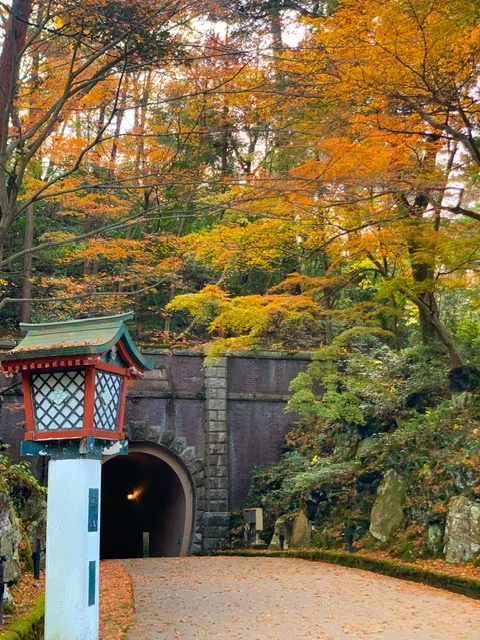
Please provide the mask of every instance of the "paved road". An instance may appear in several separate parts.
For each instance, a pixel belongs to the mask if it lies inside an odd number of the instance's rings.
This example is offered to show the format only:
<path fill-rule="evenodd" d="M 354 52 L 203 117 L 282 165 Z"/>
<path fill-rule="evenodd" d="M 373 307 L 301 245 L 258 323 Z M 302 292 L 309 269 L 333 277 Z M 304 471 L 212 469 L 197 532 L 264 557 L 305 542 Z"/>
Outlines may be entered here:
<path fill-rule="evenodd" d="M 192 557 L 188 558 L 162 558 L 123 561 L 133 580 L 136 612 L 133 626 L 127 636 L 127 640 L 209 640 L 213 638 L 251 640 L 333 640 L 374 638 L 388 640 L 480 640 L 480 603 L 466 598 L 420 585 L 392 579 L 362 571 L 294 559 L 256 558 L 225 558 Z"/>

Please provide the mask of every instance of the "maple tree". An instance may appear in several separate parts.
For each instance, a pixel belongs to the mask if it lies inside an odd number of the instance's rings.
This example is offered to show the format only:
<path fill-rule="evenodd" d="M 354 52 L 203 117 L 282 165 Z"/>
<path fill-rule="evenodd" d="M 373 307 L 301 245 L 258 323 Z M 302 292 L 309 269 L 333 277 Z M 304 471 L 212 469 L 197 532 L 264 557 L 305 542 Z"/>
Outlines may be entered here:
<path fill-rule="evenodd" d="M 9 79 L 2 92 L 0 154 L 2 162 L 0 242 L 3 246 L 10 225 L 30 204 L 78 190 L 79 186 L 72 183 L 99 147 L 109 139 L 109 126 L 116 117 L 125 74 L 142 66 L 147 66 L 173 52 L 172 23 L 179 19 L 177 3 L 160 3 L 147 9 L 131 3 L 127 9 L 123 3 L 105 2 L 50 4 L 48 12 L 22 0 L 12 2 L 6 25 L 0 61 L 3 77 Z M 79 120 L 82 109 L 86 111 L 86 123 Z M 83 190 L 87 186 L 83 171 Z M 31 33 L 26 29 L 32 20 Z M 157 27 L 152 30 L 152 20 Z"/>
<path fill-rule="evenodd" d="M 474 182 L 477 172 L 477 113 L 476 92 L 479 25 L 476 6 L 455 1 L 444 3 L 408 0 L 381 5 L 377 3 L 347 2 L 332 17 L 309 20 L 306 40 L 299 49 L 284 56 L 283 68 L 289 81 L 282 88 L 284 102 L 276 119 L 294 131 L 283 143 L 283 149 L 276 149 L 277 168 L 267 176 L 259 171 L 248 184 L 255 201 L 241 205 L 245 215 L 237 234 L 254 237 L 257 219 L 266 214 L 284 221 L 297 238 L 288 249 L 298 263 L 300 274 L 285 279 L 284 290 L 314 296 L 331 316 L 334 290 L 342 283 L 360 285 L 365 298 L 370 290 L 370 309 L 377 307 L 376 322 L 388 313 L 393 327 L 409 301 L 417 308 L 424 341 L 439 340 L 448 350 L 452 367 L 463 363 L 454 338 L 439 316 L 438 299 L 445 291 L 476 286 L 479 215 L 474 205 Z M 232 246 L 225 242 L 220 248 L 226 263 Z M 206 244 L 210 251 L 218 231 L 212 231 Z M 360 321 L 368 321 L 364 307 L 359 306 Z M 210 261 L 216 270 L 221 262 L 217 255 Z M 259 244 L 257 249 L 268 262 L 268 255 Z M 350 306 L 351 322 L 356 322 Z"/>
<path fill-rule="evenodd" d="M 459 2 L 443 3 L 408 0 L 381 6 L 350 1 L 332 20 L 319 26 L 312 38 L 322 46 L 322 53 L 313 63 L 316 80 L 330 102 L 341 104 L 340 109 L 329 109 L 334 118 L 343 118 L 344 143 L 353 147 L 349 160 L 364 161 L 356 167 L 357 183 L 342 181 L 342 188 L 356 196 L 367 188 L 389 217 L 395 211 L 405 218 L 399 227 L 382 230 L 381 243 L 388 248 L 403 238 L 409 261 L 401 273 L 404 282 L 398 287 L 418 306 L 424 337 L 437 336 L 449 350 L 452 364 L 462 364 L 452 337 L 441 321 L 437 310 L 436 291 L 441 290 L 440 276 L 455 272 L 457 276 L 475 265 L 478 247 L 475 237 L 479 216 L 475 210 L 462 204 L 463 190 L 454 180 L 462 175 L 463 186 L 468 180 L 467 169 L 478 164 L 475 136 L 477 111 L 472 94 L 477 81 L 478 36 L 478 13 L 473 5 Z M 383 278 L 394 281 L 391 258 L 384 250 L 377 253 L 363 250 Z M 371 243 L 374 226 L 360 240 Z M 373 162 L 364 152 L 376 154 Z M 364 184 L 358 186 L 358 173 Z M 383 213 L 376 219 L 382 225 Z M 360 158 L 355 150 L 360 145 Z"/>

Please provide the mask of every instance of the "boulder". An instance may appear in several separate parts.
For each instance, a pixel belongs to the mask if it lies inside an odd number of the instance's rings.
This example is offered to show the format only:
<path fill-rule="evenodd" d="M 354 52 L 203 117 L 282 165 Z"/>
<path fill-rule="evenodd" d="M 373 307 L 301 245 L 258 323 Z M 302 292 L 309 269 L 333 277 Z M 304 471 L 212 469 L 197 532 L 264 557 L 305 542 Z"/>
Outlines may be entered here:
<path fill-rule="evenodd" d="M 464 496 L 455 496 L 449 501 L 444 539 L 445 545 L 444 549 L 446 561 L 452 563 L 457 563 L 469 561 L 480 552 L 480 503 L 471 501 Z"/>
<path fill-rule="evenodd" d="M 0 491 L 0 555 L 8 555 L 8 559 L 4 566 L 5 570 L 5 581 L 16 580 L 20 577 L 21 572 L 19 554 L 19 548 L 22 538 L 20 522 L 14 511 L 7 493 Z"/>
<path fill-rule="evenodd" d="M 42 490 L 28 482 L 19 481 L 13 488 L 13 495 L 18 515 L 22 522 L 26 533 L 30 541 L 33 550 L 35 549 L 36 539 L 40 538 L 43 549 L 45 547 L 46 537 L 46 528 L 47 510 L 46 495 Z"/>
<path fill-rule="evenodd" d="M 395 470 L 389 469 L 386 473 L 377 491 L 377 495 L 371 511 L 370 520 L 370 532 L 376 539 L 382 542 L 388 542 L 402 525 L 405 517 L 404 510 L 406 499 L 406 488 L 404 480 Z"/>
<path fill-rule="evenodd" d="M 311 540 L 311 525 L 304 512 L 301 511 L 296 513 L 284 515 L 277 519 L 275 523 L 274 532 L 269 548 L 271 550 L 302 548 L 309 547 Z"/>

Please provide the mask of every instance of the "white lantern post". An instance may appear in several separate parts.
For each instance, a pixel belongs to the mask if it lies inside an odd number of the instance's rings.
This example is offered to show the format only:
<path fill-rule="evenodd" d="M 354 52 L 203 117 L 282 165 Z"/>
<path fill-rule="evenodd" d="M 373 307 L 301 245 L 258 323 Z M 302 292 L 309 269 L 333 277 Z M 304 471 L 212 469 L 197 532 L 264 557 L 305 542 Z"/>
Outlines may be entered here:
<path fill-rule="evenodd" d="M 28 333 L 18 346 L 2 358 L 3 371 L 21 373 L 24 391 L 27 432 L 22 447 L 22 455 L 49 456 L 47 515 L 45 640 L 98 640 L 99 620 L 99 566 L 101 467 L 102 456 L 129 452 L 123 429 L 127 382 L 130 377 L 141 377 L 144 370 L 154 367 L 138 353 L 124 323 L 134 316 L 130 314 L 56 323 L 20 325 Z"/>

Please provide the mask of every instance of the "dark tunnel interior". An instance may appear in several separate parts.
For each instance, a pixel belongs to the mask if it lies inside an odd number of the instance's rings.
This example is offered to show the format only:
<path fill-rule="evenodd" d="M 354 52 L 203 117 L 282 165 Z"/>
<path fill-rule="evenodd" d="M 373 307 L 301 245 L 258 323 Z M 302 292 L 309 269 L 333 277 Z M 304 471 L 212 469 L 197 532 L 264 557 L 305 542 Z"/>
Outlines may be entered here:
<path fill-rule="evenodd" d="M 147 555 L 154 557 L 180 555 L 186 512 L 186 502 L 184 490 L 176 473 L 167 463 L 153 455 L 135 452 L 125 456 L 118 456 L 106 462 L 102 467 L 101 532 L 100 554 L 102 559 L 141 557 Z"/>

